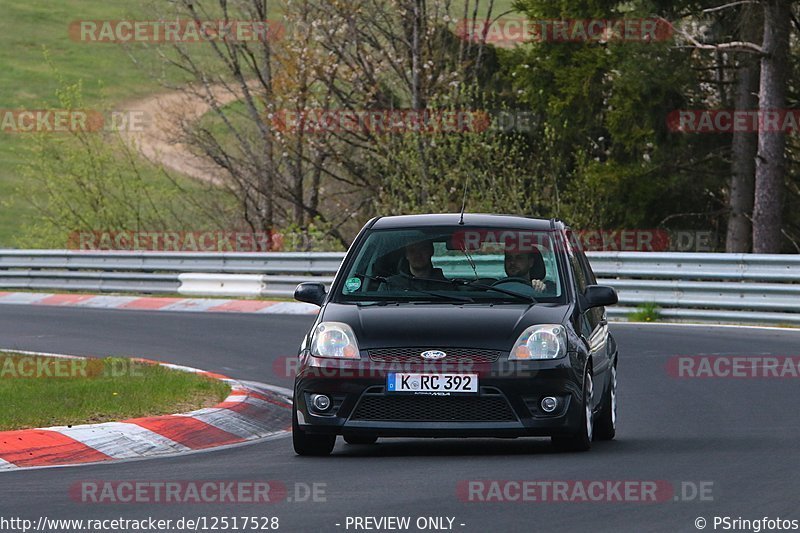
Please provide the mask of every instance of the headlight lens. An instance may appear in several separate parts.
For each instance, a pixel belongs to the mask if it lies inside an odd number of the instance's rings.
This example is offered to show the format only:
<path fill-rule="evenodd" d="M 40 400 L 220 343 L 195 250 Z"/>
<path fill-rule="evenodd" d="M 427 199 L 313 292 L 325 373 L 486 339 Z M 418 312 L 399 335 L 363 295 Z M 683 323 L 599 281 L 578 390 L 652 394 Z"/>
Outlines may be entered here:
<path fill-rule="evenodd" d="M 511 360 L 546 360 L 559 359 L 567 354 L 567 340 L 565 327 L 558 325 L 537 325 L 526 329 L 514 345 L 509 358 Z"/>
<path fill-rule="evenodd" d="M 360 359 L 359 350 L 357 344 L 356 339 L 351 327 L 344 323 L 332 322 L 322 322 L 315 329 L 311 344 L 311 354 L 316 357 L 325 358 L 350 359 Z"/>

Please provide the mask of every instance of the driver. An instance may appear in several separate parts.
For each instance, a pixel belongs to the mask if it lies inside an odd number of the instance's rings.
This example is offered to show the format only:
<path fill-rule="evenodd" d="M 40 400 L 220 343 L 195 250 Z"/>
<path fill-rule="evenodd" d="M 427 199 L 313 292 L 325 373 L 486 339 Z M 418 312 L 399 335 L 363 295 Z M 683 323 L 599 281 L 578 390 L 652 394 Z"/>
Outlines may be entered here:
<path fill-rule="evenodd" d="M 523 280 L 531 284 L 532 288 L 538 293 L 542 293 L 546 291 L 546 283 L 541 279 L 536 279 L 532 278 L 531 272 L 539 261 L 542 261 L 541 253 L 537 250 L 527 251 L 521 251 L 513 248 L 506 250 L 504 263 L 506 275 L 510 278 L 515 278 Z"/>
<path fill-rule="evenodd" d="M 422 289 L 426 290 L 443 288 L 443 284 L 436 281 L 448 281 L 441 268 L 435 268 L 432 263 L 432 258 L 434 254 L 434 243 L 430 240 L 423 240 L 410 243 L 404 247 L 404 253 L 408 266 L 408 273 L 402 272 L 387 279 L 389 287 L 399 287 L 411 289 Z"/>

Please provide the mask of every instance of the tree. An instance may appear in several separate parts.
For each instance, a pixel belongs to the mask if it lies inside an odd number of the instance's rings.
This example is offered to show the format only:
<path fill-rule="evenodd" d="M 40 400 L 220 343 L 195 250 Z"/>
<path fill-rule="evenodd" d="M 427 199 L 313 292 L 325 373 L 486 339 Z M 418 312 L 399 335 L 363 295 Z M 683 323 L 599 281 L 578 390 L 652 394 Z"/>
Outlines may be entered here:
<path fill-rule="evenodd" d="M 777 253 L 781 252 L 782 229 L 783 193 L 786 168 L 786 159 L 785 154 L 786 140 L 784 131 L 773 131 L 762 126 L 759 131 L 753 223 L 753 249 L 755 253 Z M 769 114 L 783 111 L 786 107 L 786 94 L 789 69 L 790 21 L 792 16 L 790 0 L 764 0 L 764 38 L 762 46 L 764 54 L 761 61 L 761 70 L 759 100 L 762 120 Z"/>
<path fill-rule="evenodd" d="M 536 149 L 543 157 L 556 192 L 551 200 L 558 214 L 580 228 L 648 228 L 690 223 L 716 228 L 723 222 L 724 204 L 721 194 L 728 144 L 722 136 L 692 136 L 668 131 L 666 118 L 674 110 L 706 107 L 708 102 L 720 98 L 713 61 L 676 42 L 557 42 L 543 40 L 511 52 L 509 72 L 514 89 L 520 90 L 535 112 L 545 117 Z M 648 2 L 622 2 L 599 0 L 580 3 L 544 0 L 526 0 L 519 3 L 531 20 L 572 20 L 664 17 L 667 21 L 676 19 L 688 11 L 687 2 L 655 4 Z"/>
<path fill-rule="evenodd" d="M 740 131 L 733 132 L 731 147 L 731 176 L 729 185 L 728 198 L 730 211 L 729 215 L 726 240 L 726 252 L 731 253 L 748 253 L 752 251 L 752 222 L 755 188 L 756 157 L 758 149 L 758 136 L 756 132 Z M 758 108 L 758 100 L 760 69 L 760 58 L 753 53 L 739 52 L 739 63 L 736 77 L 735 110 L 747 112 Z M 749 42 L 760 42 L 763 29 L 763 11 L 759 5 L 747 4 L 739 9 L 739 21 L 741 40 Z"/>
<path fill-rule="evenodd" d="M 430 157 L 438 158 L 430 135 L 412 132 L 407 135 L 386 134 L 363 128 L 306 128 L 316 112 L 412 111 L 423 114 L 435 104 L 437 110 L 470 108 L 481 91 L 477 73 L 495 57 L 487 47 L 458 40 L 449 27 L 456 11 L 450 0 L 356 0 L 345 2 L 302 0 L 269 3 L 265 0 L 177 0 L 163 18 L 189 18 L 198 23 L 208 19 L 239 20 L 265 20 L 269 13 L 279 12 L 287 33 L 281 38 L 239 42 L 227 39 L 209 39 L 204 47 L 177 43 L 171 53 L 159 51 L 167 67 L 184 71 L 192 82 L 181 89 L 211 103 L 212 113 L 197 123 L 174 118 L 183 127 L 178 141 L 187 143 L 219 167 L 222 182 L 239 200 L 244 220 L 256 230 L 290 226 L 303 231 L 311 223 L 325 228 L 345 245 L 352 220 L 382 209 L 384 177 L 401 167 L 422 177 L 416 180 L 417 203 L 425 204 L 440 177 L 432 173 Z M 412 139 L 416 156 L 398 167 L 397 148 Z M 482 0 L 464 0 L 464 9 L 478 10 Z M 285 127 L 285 117 L 299 117 L 299 127 Z M 219 95 L 235 96 L 236 104 L 225 104 Z M 451 161 L 466 164 L 466 160 L 457 155 Z"/>

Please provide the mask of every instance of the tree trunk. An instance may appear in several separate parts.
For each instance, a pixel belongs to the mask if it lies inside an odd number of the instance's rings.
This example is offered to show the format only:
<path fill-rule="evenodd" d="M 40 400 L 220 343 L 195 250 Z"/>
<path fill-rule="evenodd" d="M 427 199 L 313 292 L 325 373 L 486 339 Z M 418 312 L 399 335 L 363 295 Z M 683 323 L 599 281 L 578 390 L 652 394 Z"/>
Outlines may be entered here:
<path fill-rule="evenodd" d="M 789 0 L 765 0 L 764 38 L 763 43 L 764 56 L 761 63 L 760 90 L 760 98 L 761 126 L 759 131 L 753 224 L 753 248 L 755 253 L 779 253 L 781 248 L 781 235 L 784 179 L 786 170 L 785 151 L 786 140 L 785 132 L 763 126 L 771 113 L 786 109 L 786 92 L 789 66 L 788 62 L 791 9 Z"/>
<path fill-rule="evenodd" d="M 749 253 L 752 249 L 752 222 L 755 186 L 756 157 L 758 152 L 758 136 L 755 132 L 734 131 L 731 145 L 731 174 L 728 199 L 730 213 L 728 221 L 726 244 L 726 253 Z M 750 111 L 757 109 L 760 72 L 760 66 L 758 58 L 748 54 L 742 56 L 736 82 L 735 110 Z M 759 7 L 743 6 L 740 18 L 742 26 L 741 36 L 742 40 L 755 43 L 762 40 L 761 35 L 763 25 L 761 14 L 763 10 Z"/>
<path fill-rule="evenodd" d="M 259 193 L 258 208 L 262 229 L 269 231 L 274 230 L 275 219 L 274 208 L 274 192 L 276 169 L 274 157 L 274 143 L 271 131 L 267 131 L 263 136 L 264 147 L 263 160 L 264 167 L 258 177 L 258 187 Z M 267 107 L 267 112 L 274 112 L 274 94 L 272 64 L 273 59 L 271 43 L 266 38 L 262 44 L 263 67 L 261 73 L 264 95 L 264 100 Z M 269 0 L 254 1 L 260 20 L 266 20 L 269 12 Z"/>
<path fill-rule="evenodd" d="M 424 23 L 424 13 L 423 0 L 413 0 L 412 17 L 411 55 L 412 75 L 412 108 L 414 112 L 422 114 L 426 106 L 422 96 L 422 72 L 422 43 L 425 30 Z M 429 176 L 427 164 L 425 144 L 422 133 L 416 133 L 417 149 L 419 155 L 421 167 L 421 185 L 419 193 L 419 200 L 421 205 L 427 203 L 428 198 Z"/>

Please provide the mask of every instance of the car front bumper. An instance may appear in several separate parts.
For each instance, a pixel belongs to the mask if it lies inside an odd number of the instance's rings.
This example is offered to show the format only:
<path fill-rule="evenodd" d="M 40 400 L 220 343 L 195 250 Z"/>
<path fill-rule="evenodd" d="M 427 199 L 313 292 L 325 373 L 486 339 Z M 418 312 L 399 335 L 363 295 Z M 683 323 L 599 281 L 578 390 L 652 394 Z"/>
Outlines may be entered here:
<path fill-rule="evenodd" d="M 561 435 L 574 433 L 582 422 L 582 388 L 583 365 L 575 355 L 552 361 L 513 362 L 505 361 L 469 366 L 449 367 L 445 364 L 396 365 L 366 361 L 343 361 L 320 359 L 304 354 L 295 383 L 295 408 L 299 425 L 303 431 L 311 434 L 364 435 L 383 437 L 508 437 Z M 387 375 L 392 372 L 478 374 L 479 392 L 474 394 L 387 393 Z M 325 412 L 314 408 L 310 398 L 317 393 L 331 398 L 331 405 Z M 540 407 L 541 399 L 548 396 L 558 398 L 558 406 L 553 413 L 546 413 Z"/>

